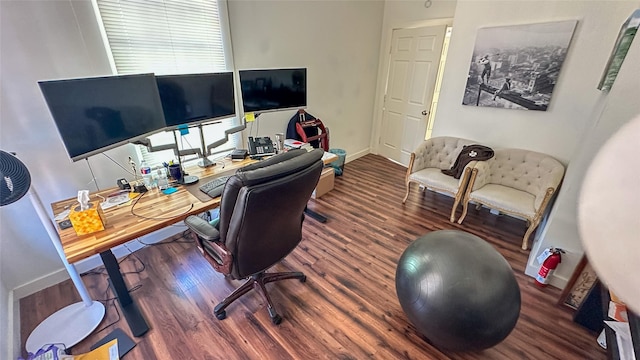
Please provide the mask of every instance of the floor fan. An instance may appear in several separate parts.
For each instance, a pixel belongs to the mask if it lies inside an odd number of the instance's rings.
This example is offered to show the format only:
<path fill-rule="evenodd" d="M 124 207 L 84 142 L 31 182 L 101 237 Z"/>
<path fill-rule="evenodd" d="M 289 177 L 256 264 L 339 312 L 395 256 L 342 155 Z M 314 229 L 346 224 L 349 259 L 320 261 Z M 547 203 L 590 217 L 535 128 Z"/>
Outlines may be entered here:
<path fill-rule="evenodd" d="M 13 154 L 0 150 L 0 206 L 8 205 L 20 199 L 27 194 L 65 267 L 82 299 L 82 302 L 75 303 L 62 308 L 45 319 L 32 331 L 27 340 L 25 347 L 28 352 L 33 353 L 46 346 L 52 344 L 68 348 L 76 344 L 93 332 L 102 320 L 105 314 L 105 308 L 103 304 L 91 299 L 86 288 L 75 267 L 67 261 L 59 238 L 55 228 L 34 188 L 31 187 L 31 177 L 25 165 Z"/>

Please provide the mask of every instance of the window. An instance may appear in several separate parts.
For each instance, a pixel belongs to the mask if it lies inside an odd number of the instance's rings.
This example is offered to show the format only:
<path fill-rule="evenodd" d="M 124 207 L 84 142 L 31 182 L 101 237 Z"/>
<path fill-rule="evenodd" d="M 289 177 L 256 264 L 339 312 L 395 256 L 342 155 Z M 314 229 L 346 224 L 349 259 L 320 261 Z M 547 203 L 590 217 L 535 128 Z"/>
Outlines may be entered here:
<path fill-rule="evenodd" d="M 153 72 L 158 75 L 226 71 L 232 67 L 224 47 L 229 45 L 224 40 L 226 31 L 219 1 L 213 0 L 93 0 L 96 15 L 101 25 L 103 37 L 114 73 L 124 74 Z M 224 120 L 221 124 L 204 126 L 205 144 L 209 144 L 224 137 L 224 130 L 234 126 L 237 120 L 232 118 Z M 140 157 L 145 159 L 149 164 L 157 164 L 175 157 L 171 150 L 149 153 L 145 147 L 137 146 Z M 191 128 L 188 135 L 178 135 L 178 145 L 180 149 L 200 148 L 200 134 L 198 128 Z M 174 135 L 169 131 L 149 137 L 154 145 L 169 144 L 174 143 Z M 240 134 L 233 134 L 227 143 L 214 151 L 234 148 L 240 143 Z"/>

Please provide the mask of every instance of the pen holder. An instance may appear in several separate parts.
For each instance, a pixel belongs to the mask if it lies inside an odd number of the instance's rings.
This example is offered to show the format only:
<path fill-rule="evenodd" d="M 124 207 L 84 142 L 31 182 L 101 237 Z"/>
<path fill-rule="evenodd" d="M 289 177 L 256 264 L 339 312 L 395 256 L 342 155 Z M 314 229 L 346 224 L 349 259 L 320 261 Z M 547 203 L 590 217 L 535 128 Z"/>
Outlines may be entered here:
<path fill-rule="evenodd" d="M 173 164 L 169 165 L 169 173 L 172 178 L 176 181 L 180 183 L 183 179 L 183 175 L 182 170 L 180 164 Z"/>
<path fill-rule="evenodd" d="M 69 218 L 74 229 L 77 235 L 84 235 L 104 230 L 105 229 L 104 215 L 103 217 L 102 209 L 97 201 L 95 202 L 90 202 L 90 207 L 86 210 L 80 210 L 80 205 L 73 207 L 70 211 Z"/>

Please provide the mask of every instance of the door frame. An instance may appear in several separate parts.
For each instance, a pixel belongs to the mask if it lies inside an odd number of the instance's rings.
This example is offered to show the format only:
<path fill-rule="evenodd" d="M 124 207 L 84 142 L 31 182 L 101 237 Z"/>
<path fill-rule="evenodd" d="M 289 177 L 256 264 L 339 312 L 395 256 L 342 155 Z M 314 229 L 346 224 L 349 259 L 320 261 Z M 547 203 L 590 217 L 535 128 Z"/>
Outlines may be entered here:
<path fill-rule="evenodd" d="M 429 26 L 445 25 L 449 26 L 453 26 L 453 18 L 445 18 L 443 19 L 434 19 L 415 22 L 405 22 L 392 24 L 383 30 L 383 38 L 381 43 L 376 90 L 376 94 L 374 104 L 374 116 L 370 144 L 370 153 L 379 154 L 384 101 L 389 73 L 391 55 L 392 37 L 394 30 L 407 29 Z"/>

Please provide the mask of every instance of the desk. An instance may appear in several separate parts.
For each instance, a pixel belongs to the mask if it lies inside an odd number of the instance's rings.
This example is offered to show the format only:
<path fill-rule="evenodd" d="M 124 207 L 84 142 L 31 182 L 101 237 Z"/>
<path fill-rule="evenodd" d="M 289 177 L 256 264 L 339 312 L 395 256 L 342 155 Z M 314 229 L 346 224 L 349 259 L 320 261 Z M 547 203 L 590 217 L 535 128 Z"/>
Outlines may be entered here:
<path fill-rule="evenodd" d="M 79 237 L 72 228 L 62 230 L 57 229 L 66 259 L 71 264 L 95 255 L 100 255 L 125 318 L 134 336 L 138 337 L 149 331 L 149 326 L 130 295 L 123 278 L 116 258 L 111 249 L 135 239 L 181 221 L 191 215 L 195 215 L 219 207 L 220 197 L 203 202 L 194 196 L 183 186 L 179 186 L 174 194 L 165 195 L 155 189 L 144 194 L 135 205 L 135 213 L 144 217 L 140 217 L 132 214 L 130 205 L 115 206 L 104 211 L 105 230 Z M 225 167 L 217 166 L 203 169 L 195 166 L 187 167 L 187 172 L 202 179 L 235 170 L 256 161 L 247 159 L 240 162 L 225 161 Z M 54 215 L 60 213 L 66 208 L 77 205 L 77 198 L 71 198 L 51 204 Z M 91 201 L 98 199 L 98 194 L 104 197 L 119 189 L 113 188 L 91 194 Z M 307 209 L 306 213 L 322 222 L 326 221 L 326 217 Z M 323 160 L 326 165 L 336 159 L 337 155 L 325 153 Z"/>
<path fill-rule="evenodd" d="M 156 189 L 149 191 L 143 195 L 135 205 L 135 213 L 148 218 L 144 218 L 131 214 L 131 205 L 123 205 L 110 208 L 104 211 L 105 230 L 82 236 L 77 236 L 73 228 L 61 230 L 57 228 L 64 253 L 69 263 L 72 264 L 97 254 L 100 255 L 121 308 L 134 336 L 141 336 L 149 330 L 149 326 L 130 295 L 120 271 L 118 263 L 111 249 L 115 247 L 183 220 L 188 216 L 201 213 L 219 206 L 220 198 L 215 198 L 205 202 L 200 201 L 183 186 L 179 186 L 174 194 L 164 195 Z M 202 179 L 233 170 L 252 162 L 252 160 L 245 160 L 240 162 L 225 161 L 224 169 L 220 166 L 203 169 L 193 166 L 186 169 L 191 175 L 196 175 Z M 54 214 L 60 213 L 67 207 L 77 205 L 77 198 L 73 198 L 57 202 L 51 205 Z M 97 194 L 104 197 L 114 192 L 118 188 L 113 188 L 91 194 L 91 201 L 98 199 Z"/>

